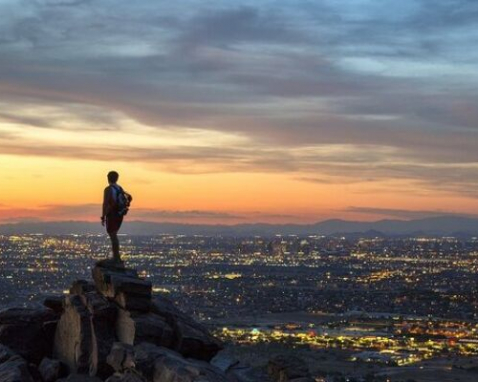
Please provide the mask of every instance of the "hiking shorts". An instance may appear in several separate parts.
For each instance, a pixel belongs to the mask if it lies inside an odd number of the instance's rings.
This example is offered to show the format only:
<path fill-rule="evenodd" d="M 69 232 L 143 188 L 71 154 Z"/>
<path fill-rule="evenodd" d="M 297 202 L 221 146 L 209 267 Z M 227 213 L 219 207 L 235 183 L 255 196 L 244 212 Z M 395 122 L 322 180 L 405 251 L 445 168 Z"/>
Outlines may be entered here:
<path fill-rule="evenodd" d="M 123 218 L 123 216 L 120 216 L 116 214 L 111 214 L 106 217 L 106 229 L 108 234 L 113 234 L 118 232 L 122 224 Z"/>

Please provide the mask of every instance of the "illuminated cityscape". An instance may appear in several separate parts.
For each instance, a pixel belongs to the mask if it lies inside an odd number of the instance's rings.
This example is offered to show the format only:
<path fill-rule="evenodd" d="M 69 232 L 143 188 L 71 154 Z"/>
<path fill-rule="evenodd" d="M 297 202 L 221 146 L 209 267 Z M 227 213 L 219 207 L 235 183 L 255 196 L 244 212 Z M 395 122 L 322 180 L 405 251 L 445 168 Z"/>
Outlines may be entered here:
<path fill-rule="evenodd" d="M 416 375 L 441 367 L 456 376 L 478 366 L 474 360 L 478 357 L 478 272 L 478 240 L 451 238 L 381 238 L 363 239 L 323 236 L 219 237 L 168 235 L 122 237 L 124 256 L 128 264 L 138 269 L 141 275 L 152 282 L 155 294 L 165 294 L 183 310 L 210 326 L 216 335 L 233 345 L 230 351 L 241 357 L 287 349 L 305 353 L 315 361 L 317 378 L 340 372 L 347 376 L 364 376 L 367 370 L 377 378 L 413 368 Z M 75 279 L 88 279 L 95 260 L 108 255 L 109 243 L 104 235 L 23 235 L 0 237 L 0 292 L 2 306 L 39 304 L 46 296 L 62 294 Z"/>

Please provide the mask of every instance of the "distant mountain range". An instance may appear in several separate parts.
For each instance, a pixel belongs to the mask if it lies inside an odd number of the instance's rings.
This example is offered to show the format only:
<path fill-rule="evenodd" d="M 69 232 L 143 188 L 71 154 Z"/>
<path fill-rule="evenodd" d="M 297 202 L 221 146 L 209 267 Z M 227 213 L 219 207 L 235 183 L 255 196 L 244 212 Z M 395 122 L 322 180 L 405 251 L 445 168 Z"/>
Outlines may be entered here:
<path fill-rule="evenodd" d="M 382 220 L 371 222 L 350 221 L 336 219 L 324 221 L 312 224 L 266 224 L 262 223 L 252 224 L 224 225 L 182 224 L 164 222 L 164 223 L 140 221 L 133 221 L 125 223 L 121 232 L 126 234 L 139 235 L 172 234 L 197 235 L 216 235 L 245 236 L 258 235 L 269 236 L 278 234 L 283 235 L 336 235 L 373 237 L 378 236 L 454 236 L 461 237 L 478 236 L 478 218 L 455 216 L 442 216 L 411 220 Z M 104 228 L 98 223 L 78 221 L 63 221 L 61 222 L 23 222 L 11 224 L 0 224 L 0 234 L 12 235 L 19 234 L 32 234 L 36 233 L 49 234 L 99 234 L 104 232 Z"/>

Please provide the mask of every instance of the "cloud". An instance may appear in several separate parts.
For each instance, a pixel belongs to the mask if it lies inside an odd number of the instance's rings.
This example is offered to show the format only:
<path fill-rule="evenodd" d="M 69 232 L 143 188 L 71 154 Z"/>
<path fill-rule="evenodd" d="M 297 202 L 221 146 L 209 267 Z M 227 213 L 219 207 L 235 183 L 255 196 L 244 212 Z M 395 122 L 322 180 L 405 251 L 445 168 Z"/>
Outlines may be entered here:
<path fill-rule="evenodd" d="M 478 115 L 474 106 L 478 100 L 475 50 L 470 48 L 478 32 L 473 22 L 478 10 L 475 1 L 446 1 L 431 5 L 429 1 L 356 1 L 312 2 L 306 1 L 254 2 L 243 0 L 235 3 L 187 1 L 179 3 L 45 0 L 0 3 L 4 20 L 0 26 L 0 153 L 7 154 L 107 160 L 122 158 L 179 173 L 222 172 L 282 172 L 306 181 L 347 183 L 391 179 L 410 179 L 422 188 L 472 196 L 477 177 Z M 157 130 L 158 134 L 167 129 L 173 132 L 195 130 L 234 134 L 245 139 L 238 144 L 174 145 L 166 149 L 114 144 L 99 151 L 96 145 L 74 142 L 47 142 L 41 146 L 32 144 L 32 127 L 61 131 L 122 131 L 125 118 Z M 2 130 L 2 123 L 16 126 L 22 133 Z"/>
<path fill-rule="evenodd" d="M 6 221 L 31 219 L 42 220 L 98 220 L 101 213 L 101 204 L 79 204 L 77 205 L 44 205 L 38 208 L 33 209 L 23 208 L 11 208 L 7 206 L 0 206 L 0 210 Z M 132 208 L 127 218 L 133 220 L 159 221 L 176 220 L 219 220 L 230 219 L 239 220 L 244 219 L 244 216 L 227 212 L 200 210 L 169 210 L 136 208 Z"/>
<path fill-rule="evenodd" d="M 58 6 L 63 7 L 61 6 L 70 7 L 75 7 L 91 3 L 94 0 L 36 0 L 41 4 L 43 4 L 47 6 Z"/>
<path fill-rule="evenodd" d="M 276 43 L 283 44 L 287 42 L 294 43 L 303 43 L 307 37 L 293 29 L 289 29 L 285 17 L 277 12 L 270 10 L 262 10 L 256 7 L 244 5 L 232 9 L 206 10 L 188 20 L 184 31 L 179 37 L 178 42 L 189 50 L 195 47 L 201 47 L 206 45 L 231 47 L 235 45 L 250 42 L 255 44 L 260 43 Z"/>
<path fill-rule="evenodd" d="M 10 122 L 23 125 L 39 127 L 46 128 L 54 126 L 47 119 L 43 118 L 27 117 L 13 113 L 4 112 L 0 112 L 0 121 Z"/>
<path fill-rule="evenodd" d="M 5 222 L 34 221 L 65 220 L 88 220 L 101 215 L 101 206 L 94 204 L 83 204 L 81 205 L 45 205 L 38 208 L 14 208 L 4 205 L 0 207 L 1 216 L 0 221 Z"/>
<path fill-rule="evenodd" d="M 387 180 L 410 181 L 408 192 L 417 193 L 428 191 L 435 193 L 458 194 L 470 197 L 476 197 L 475 189 L 478 185 L 478 160 L 473 139 L 460 141 L 463 152 L 462 158 L 455 157 L 453 151 L 447 152 L 447 142 L 433 137 L 429 139 L 435 141 L 433 151 L 419 152 L 420 141 L 415 141 L 417 151 L 404 151 L 392 146 L 373 145 L 331 144 L 298 147 L 290 146 L 270 146 L 247 141 L 240 145 L 163 146 L 159 147 L 138 145 L 123 146 L 111 144 L 105 146 L 101 143 L 77 146 L 58 143 L 54 145 L 38 144 L 28 141 L 21 143 L 13 136 L 9 138 L 0 138 L 3 154 L 38 156 L 105 161 L 121 161 L 141 163 L 149 168 L 183 174 L 217 173 L 224 172 L 268 172 L 288 174 L 297 180 L 317 183 L 338 184 L 376 182 Z M 447 154 L 452 161 L 447 162 Z M 450 141 L 457 137 L 450 136 Z"/>
<path fill-rule="evenodd" d="M 195 210 L 181 211 L 157 210 L 140 209 L 132 210 L 131 217 L 135 219 L 145 220 L 149 220 L 188 219 L 194 220 L 197 219 L 214 219 L 227 220 L 231 219 L 238 220 L 244 219 L 244 217 L 236 214 L 227 213 L 223 212 Z"/>
<path fill-rule="evenodd" d="M 130 221 L 181 222 L 185 223 L 194 222 L 208 222 L 213 223 L 227 221 L 239 223 L 252 220 L 256 221 L 273 220 L 289 220 L 297 218 L 297 216 L 288 214 L 277 214 L 258 211 L 236 213 L 225 211 L 201 210 L 170 210 L 158 209 L 138 208 L 132 207 L 126 219 Z M 98 221 L 101 214 L 101 204 L 89 204 L 67 205 L 44 205 L 38 208 L 33 209 L 25 208 L 12 208 L 5 205 L 0 205 L 0 209 L 1 215 L 0 222 L 41 221 Z"/>

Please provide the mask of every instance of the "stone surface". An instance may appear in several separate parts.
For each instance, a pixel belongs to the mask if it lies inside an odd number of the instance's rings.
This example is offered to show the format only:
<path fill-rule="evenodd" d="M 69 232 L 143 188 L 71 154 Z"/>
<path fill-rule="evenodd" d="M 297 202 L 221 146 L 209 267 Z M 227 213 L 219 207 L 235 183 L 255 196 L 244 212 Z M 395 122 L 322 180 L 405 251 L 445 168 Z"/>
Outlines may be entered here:
<path fill-rule="evenodd" d="M 49 296 L 44 299 L 43 304 L 46 307 L 58 314 L 61 314 L 63 310 L 63 306 L 64 296 Z"/>
<path fill-rule="evenodd" d="M 117 372 L 123 372 L 130 369 L 134 368 L 135 364 L 134 353 L 134 346 L 119 342 L 113 343 L 113 345 L 107 359 L 108 364 Z"/>
<path fill-rule="evenodd" d="M 92 352 L 93 330 L 91 322 L 91 314 L 78 295 L 71 295 L 66 297 L 64 311 L 58 324 L 55 335 L 53 356 L 66 364 L 70 373 L 77 373 L 88 374 L 90 370 L 90 356 Z"/>
<path fill-rule="evenodd" d="M 81 295 L 85 293 L 92 292 L 96 290 L 95 285 L 91 282 L 84 280 L 77 280 L 75 281 L 74 281 L 69 291 L 70 294 Z"/>
<path fill-rule="evenodd" d="M 115 296 L 115 301 L 121 308 L 132 311 L 148 312 L 151 310 L 152 304 L 151 300 L 151 296 L 147 295 L 146 296 L 142 295 L 138 295 L 131 293 L 124 292 L 120 292 Z"/>
<path fill-rule="evenodd" d="M 211 364 L 215 366 L 224 372 L 226 372 L 233 367 L 238 365 L 239 361 L 236 359 L 226 355 L 224 355 L 220 353 L 211 360 Z"/>
<path fill-rule="evenodd" d="M 136 372 L 131 370 L 126 372 L 127 373 L 114 375 L 107 379 L 106 382 L 145 382 L 145 380 Z"/>
<path fill-rule="evenodd" d="M 96 288 L 99 292 L 107 291 L 109 286 L 110 278 L 111 275 L 120 275 L 125 277 L 134 278 L 139 278 L 136 270 L 123 267 L 118 267 L 113 264 L 103 264 L 98 261 L 92 271 L 93 280 Z M 114 297 L 113 295 L 109 297 Z"/>
<path fill-rule="evenodd" d="M 107 364 L 107 357 L 111 348 L 116 340 L 115 326 L 117 315 L 117 309 L 115 305 L 100 294 L 96 292 L 89 292 L 80 296 L 84 304 L 90 313 L 91 324 L 93 329 L 92 336 L 92 353 L 90 359 L 90 374 L 105 377 L 109 376 L 113 371 L 111 367 Z"/>
<path fill-rule="evenodd" d="M 191 317 L 187 315 L 176 307 L 172 302 L 172 301 L 165 297 L 161 295 L 156 295 L 153 300 L 153 304 L 151 308 L 151 311 L 164 317 L 170 321 L 175 321 L 179 320 L 186 321 L 195 322 Z"/>
<path fill-rule="evenodd" d="M 140 344 L 142 342 L 149 342 L 160 346 L 171 347 L 173 344 L 173 330 L 163 317 L 152 313 L 144 313 L 130 312 L 120 308 L 116 325 L 116 332 L 118 340 L 124 343 L 132 345 Z"/>
<path fill-rule="evenodd" d="M 4 362 L 0 364 L 0 381 L 3 382 L 34 382 L 34 381 L 28 369 L 27 362 L 21 357 L 17 355 L 14 355 Z"/>
<path fill-rule="evenodd" d="M 255 368 L 255 369 L 249 366 L 239 364 L 231 367 L 232 368 L 228 369 L 226 374 L 229 381 L 232 382 L 270 382 L 271 380 L 265 371 L 261 369 Z"/>
<path fill-rule="evenodd" d="M 211 360 L 211 364 L 213 365 L 222 371 L 225 372 L 229 382 L 255 382 L 259 381 L 263 382 L 270 381 L 270 379 L 266 373 L 263 370 L 258 368 L 254 369 L 247 365 L 242 364 L 236 359 L 226 354 L 220 353 Z"/>
<path fill-rule="evenodd" d="M 115 267 L 105 267 L 96 265 L 92 272 L 96 287 L 98 291 L 107 297 L 114 298 L 118 293 L 123 292 L 146 297 L 151 298 L 152 286 L 150 282 L 140 279 L 135 270 Z"/>
<path fill-rule="evenodd" d="M 174 333 L 174 343 L 173 348 L 186 357 L 209 361 L 223 348 L 221 341 L 211 335 L 206 327 L 198 323 L 175 307 L 169 299 L 159 296 L 155 300 L 152 306 L 152 311 L 161 316 L 173 327 Z"/>
<path fill-rule="evenodd" d="M 290 355 L 278 355 L 269 360 L 268 365 L 268 372 L 270 376 L 274 381 L 281 382 L 286 382 L 291 381 L 295 379 L 304 378 L 310 377 L 309 370 L 307 365 L 305 361 L 298 357 Z"/>
<path fill-rule="evenodd" d="M 102 382 L 102 380 L 96 377 L 91 376 L 82 374 L 71 374 L 67 378 L 63 378 L 56 381 L 59 382 Z"/>
<path fill-rule="evenodd" d="M 11 349 L 4 345 L 0 344 L 0 364 L 5 362 L 9 360 L 12 356 L 16 355 Z"/>
<path fill-rule="evenodd" d="M 46 356 L 51 356 L 53 342 L 49 330 L 51 331 L 51 325 L 55 326 L 60 316 L 51 309 L 43 308 L 10 308 L 0 312 L 0 342 L 29 361 L 37 364 Z M 46 325 L 50 322 L 50 326 Z"/>
<path fill-rule="evenodd" d="M 95 375 L 107 378 L 113 371 L 106 361 L 111 348 L 116 339 L 115 326 L 117 311 L 115 305 L 97 292 L 85 292 L 81 295 L 69 295 L 65 301 L 65 309 L 58 325 L 55 337 L 54 355 L 68 366 L 69 371 L 75 373 Z"/>
<path fill-rule="evenodd" d="M 48 358 L 44 358 L 40 364 L 38 369 L 43 381 L 44 382 L 55 382 L 58 378 L 62 377 L 64 373 L 64 369 L 60 361 Z"/>
<path fill-rule="evenodd" d="M 175 349 L 184 356 L 207 361 L 212 359 L 222 347 L 222 344 L 206 330 L 203 326 L 180 320 L 175 323 L 176 340 Z"/>
<path fill-rule="evenodd" d="M 186 359 L 176 352 L 147 343 L 143 343 L 135 347 L 136 370 L 148 381 L 157 382 L 174 382 L 178 381 L 185 382 L 227 382 L 227 377 L 222 371 L 207 362 L 189 359 Z"/>

